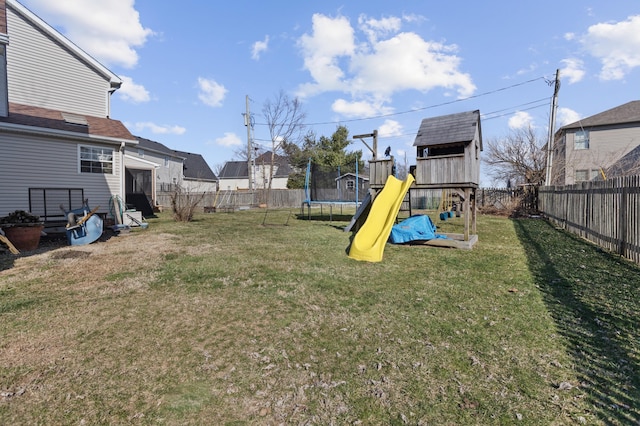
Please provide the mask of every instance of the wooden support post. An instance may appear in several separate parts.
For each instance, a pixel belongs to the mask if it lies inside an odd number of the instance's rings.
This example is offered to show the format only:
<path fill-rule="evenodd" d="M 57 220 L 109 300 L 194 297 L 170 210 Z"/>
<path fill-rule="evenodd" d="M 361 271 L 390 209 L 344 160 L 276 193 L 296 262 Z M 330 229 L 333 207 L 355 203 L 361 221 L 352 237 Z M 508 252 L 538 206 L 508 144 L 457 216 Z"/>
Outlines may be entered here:
<path fill-rule="evenodd" d="M 471 233 L 475 235 L 477 234 L 476 220 L 477 214 L 477 207 L 476 203 L 477 193 L 477 189 L 474 188 L 472 192 L 471 203 L 472 225 Z"/>
<path fill-rule="evenodd" d="M 471 191 L 470 188 L 464 188 L 464 195 L 465 199 L 463 204 L 464 206 L 464 241 L 469 241 L 470 231 L 469 233 L 471 202 L 470 195 Z"/>

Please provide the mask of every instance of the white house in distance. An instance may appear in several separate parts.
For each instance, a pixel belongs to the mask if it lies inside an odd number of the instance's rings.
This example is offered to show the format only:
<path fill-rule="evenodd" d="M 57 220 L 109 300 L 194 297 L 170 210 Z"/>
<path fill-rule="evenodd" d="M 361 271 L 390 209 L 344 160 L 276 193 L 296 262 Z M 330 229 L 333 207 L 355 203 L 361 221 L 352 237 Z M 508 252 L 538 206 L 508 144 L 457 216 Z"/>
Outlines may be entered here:
<path fill-rule="evenodd" d="M 227 161 L 218 175 L 218 184 L 220 190 L 245 190 L 249 189 L 249 177 L 247 161 Z M 252 189 L 265 189 L 269 187 L 269 180 L 271 176 L 271 152 L 267 151 L 254 159 L 252 166 Z M 291 167 L 288 162 L 286 157 L 282 156 L 276 155 L 273 170 L 273 176 L 271 184 L 271 189 L 286 189 L 289 175 L 291 172 Z"/>
<path fill-rule="evenodd" d="M 0 217 L 16 209 L 28 210 L 43 217 L 46 221 L 61 217 L 60 204 L 67 209 L 80 207 L 84 198 L 88 199 L 92 207 L 100 206 L 98 213 L 108 213 L 110 199 L 114 196 L 125 197 L 124 154 L 139 143 L 120 121 L 111 119 L 110 96 L 123 84 L 118 77 L 63 36 L 16 0 L 0 0 L 0 183 Z"/>

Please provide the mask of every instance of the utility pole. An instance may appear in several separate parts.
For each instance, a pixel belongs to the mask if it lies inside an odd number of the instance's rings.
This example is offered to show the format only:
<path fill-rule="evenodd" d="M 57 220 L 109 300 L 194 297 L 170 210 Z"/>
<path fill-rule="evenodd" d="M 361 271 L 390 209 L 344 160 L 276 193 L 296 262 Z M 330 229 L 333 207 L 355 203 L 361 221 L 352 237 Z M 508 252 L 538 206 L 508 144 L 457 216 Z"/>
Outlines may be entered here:
<path fill-rule="evenodd" d="M 248 182 L 248 186 L 249 190 L 253 190 L 252 173 L 253 169 L 252 164 L 252 146 L 251 129 L 252 125 L 251 121 L 250 108 L 249 96 L 246 94 L 246 113 L 242 115 L 244 115 L 244 123 L 247 128 L 247 160 Z"/>
<path fill-rule="evenodd" d="M 558 94 L 560 87 L 560 70 L 557 68 L 554 84 L 554 91 L 551 108 L 550 116 L 549 133 L 547 147 L 547 161 L 546 168 L 545 185 L 547 186 L 551 185 L 554 142 L 555 124 Z"/>

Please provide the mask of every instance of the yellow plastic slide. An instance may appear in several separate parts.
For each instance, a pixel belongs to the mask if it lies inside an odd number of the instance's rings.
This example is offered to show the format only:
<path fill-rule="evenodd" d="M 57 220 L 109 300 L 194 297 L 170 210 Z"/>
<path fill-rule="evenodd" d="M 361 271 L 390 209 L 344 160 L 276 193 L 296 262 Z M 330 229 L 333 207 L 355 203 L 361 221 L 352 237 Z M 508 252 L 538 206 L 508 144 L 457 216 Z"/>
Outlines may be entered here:
<path fill-rule="evenodd" d="M 405 181 L 401 181 L 393 176 L 389 176 L 381 192 L 375 197 L 369 213 L 365 222 L 355 235 L 351 244 L 348 256 L 353 259 L 374 262 L 380 262 L 383 256 L 383 252 L 402 203 L 407 192 L 414 181 L 413 176 L 409 174 Z"/>

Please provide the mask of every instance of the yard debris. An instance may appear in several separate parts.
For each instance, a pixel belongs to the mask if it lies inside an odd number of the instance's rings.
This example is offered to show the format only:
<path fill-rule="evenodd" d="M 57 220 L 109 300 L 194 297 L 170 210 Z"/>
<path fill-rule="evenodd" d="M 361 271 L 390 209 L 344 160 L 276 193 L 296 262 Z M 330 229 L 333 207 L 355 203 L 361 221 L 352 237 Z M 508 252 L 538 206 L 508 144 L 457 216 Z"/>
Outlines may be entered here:
<path fill-rule="evenodd" d="M 568 382 L 562 382 L 558 385 L 558 389 L 561 390 L 571 390 L 575 386 Z"/>

